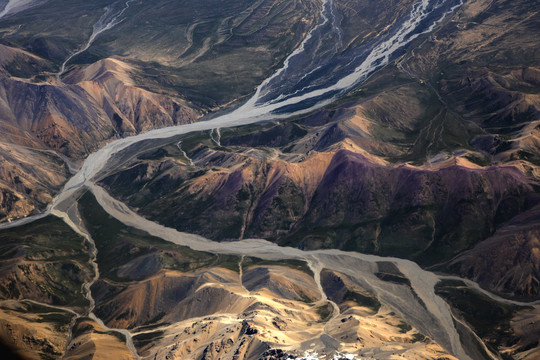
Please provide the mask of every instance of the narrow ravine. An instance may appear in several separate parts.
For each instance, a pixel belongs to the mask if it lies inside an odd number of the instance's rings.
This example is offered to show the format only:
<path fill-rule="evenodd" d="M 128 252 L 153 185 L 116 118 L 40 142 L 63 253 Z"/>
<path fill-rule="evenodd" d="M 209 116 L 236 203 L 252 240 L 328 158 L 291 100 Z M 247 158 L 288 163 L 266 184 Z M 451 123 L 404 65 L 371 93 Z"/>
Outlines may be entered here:
<path fill-rule="evenodd" d="M 83 316 L 87 316 L 93 320 L 106 331 L 116 332 L 123 335 L 126 340 L 126 344 L 135 359 L 140 359 L 140 358 L 134 345 L 131 333 L 129 331 L 122 329 L 110 328 L 100 319 L 94 314 L 95 305 L 95 301 L 92 294 L 91 288 L 100 277 L 99 267 L 97 261 L 97 249 L 94 241 L 84 226 L 84 225 L 77 208 L 77 202 L 75 202 L 65 211 L 53 211 L 53 215 L 57 216 L 63 219 L 65 223 L 71 227 L 76 232 L 85 239 L 89 247 L 90 262 L 93 269 L 93 277 L 88 281 L 83 284 L 83 289 L 84 295 L 89 302 L 87 313 Z M 72 339 L 72 330 L 77 320 L 82 316 L 78 314 L 76 315 L 71 324 L 68 341 L 66 345 L 66 350 Z M 67 351 L 63 354 L 65 355 Z"/>
<path fill-rule="evenodd" d="M 244 286 L 243 281 L 243 264 L 245 259 L 245 255 L 241 255 L 238 265 L 239 267 L 239 279 L 240 285 L 249 295 L 250 291 Z"/>
<path fill-rule="evenodd" d="M 182 154 L 188 161 L 190 166 L 195 166 L 194 162 L 193 161 L 188 155 L 181 147 L 182 141 L 178 141 L 176 144 L 177 147 Z"/>
<path fill-rule="evenodd" d="M 221 137 L 220 128 L 214 128 L 216 129 L 211 129 L 210 133 L 210 137 L 211 139 L 217 146 L 221 146 Z M 215 132 L 215 137 L 214 135 Z"/>
<path fill-rule="evenodd" d="M 330 303 L 333 308 L 333 312 L 331 318 L 332 319 L 336 317 L 340 314 L 340 310 L 338 305 L 334 302 L 328 299 L 321 282 L 321 273 L 323 269 L 321 261 L 315 256 L 312 256 L 312 259 L 306 260 L 306 262 L 313 273 L 315 283 L 316 283 L 319 291 L 321 295 L 321 300 L 317 303 L 321 304 Z"/>

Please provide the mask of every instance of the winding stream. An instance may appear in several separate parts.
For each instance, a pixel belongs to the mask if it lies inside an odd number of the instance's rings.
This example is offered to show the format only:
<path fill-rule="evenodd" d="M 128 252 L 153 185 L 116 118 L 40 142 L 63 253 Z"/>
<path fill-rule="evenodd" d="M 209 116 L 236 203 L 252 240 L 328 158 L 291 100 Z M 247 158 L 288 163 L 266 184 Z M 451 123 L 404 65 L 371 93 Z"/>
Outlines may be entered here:
<path fill-rule="evenodd" d="M 74 52 L 66 58 L 62 64 L 60 69 L 58 73 L 56 74 L 56 78 L 61 82 L 61 76 L 65 73 L 67 64 L 75 57 L 83 53 L 90 48 L 90 47 L 99 35 L 111 29 L 117 25 L 123 20 L 122 15 L 127 11 L 131 3 L 136 0 L 127 0 L 124 5 L 122 9 L 116 12 L 111 7 L 107 7 L 104 14 L 100 18 L 93 26 L 93 30 L 91 35 L 85 45 L 80 49 Z"/>
<path fill-rule="evenodd" d="M 17 13 L 34 6 L 38 5 L 41 2 L 38 0 L 9 0 L 4 7 L 0 13 L 0 19 L 8 15 L 11 15 Z"/>

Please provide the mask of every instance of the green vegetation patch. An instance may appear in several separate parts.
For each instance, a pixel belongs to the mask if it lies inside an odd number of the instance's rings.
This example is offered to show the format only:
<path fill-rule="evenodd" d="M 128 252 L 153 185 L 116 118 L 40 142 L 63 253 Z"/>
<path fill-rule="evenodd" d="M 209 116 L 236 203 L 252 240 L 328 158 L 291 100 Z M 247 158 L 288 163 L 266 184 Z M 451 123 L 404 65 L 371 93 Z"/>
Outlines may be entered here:
<path fill-rule="evenodd" d="M 327 303 L 323 305 L 318 307 L 317 308 L 316 310 L 321 319 L 320 322 L 324 322 L 328 320 L 329 320 L 332 315 L 334 310 L 332 305 L 331 303 Z"/>
<path fill-rule="evenodd" d="M 376 313 L 380 310 L 381 304 L 378 299 L 374 296 L 368 293 L 363 293 L 358 291 L 352 290 L 347 290 L 343 298 L 343 301 L 352 301 L 360 306 L 368 308 Z"/>
<path fill-rule="evenodd" d="M 435 292 L 449 303 L 453 308 L 457 310 L 462 318 L 470 324 L 477 334 L 495 349 L 501 344 L 513 337 L 510 322 L 514 314 L 518 311 L 527 308 L 514 305 L 500 303 L 477 291 L 466 286 L 466 284 L 460 281 L 450 280 L 442 280 L 435 286 Z"/>
<path fill-rule="evenodd" d="M 84 307 L 89 304 L 83 293 L 81 286 L 93 276 L 93 270 L 89 262 L 90 258 L 86 242 L 59 218 L 50 216 L 25 225 L 0 231 L 0 268 L 4 274 L 0 283 L 0 298 L 7 299 L 18 299 L 25 298 L 55 305 Z"/>
<path fill-rule="evenodd" d="M 28 224 L 4 230 L 0 230 L 0 261 L 5 260 L 12 259 L 18 255 L 12 251 L 18 249 L 17 253 L 29 260 L 42 261 L 56 261 L 72 259 L 87 261 L 89 257 L 84 243 L 84 239 L 77 234 L 59 218 L 51 216 L 38 220 Z"/>
<path fill-rule="evenodd" d="M 399 270 L 396 265 L 390 262 L 377 262 L 379 272 L 374 274 L 381 280 L 398 284 L 402 284 L 411 287 L 410 280 L 403 275 Z"/>
<path fill-rule="evenodd" d="M 133 341 L 134 345 L 138 348 L 141 348 L 157 340 L 161 339 L 164 333 L 164 331 L 153 331 L 155 332 L 150 332 L 137 335 L 133 337 Z"/>
<path fill-rule="evenodd" d="M 300 260 L 292 259 L 280 260 L 278 261 L 266 260 L 255 257 L 246 257 L 242 263 L 243 268 L 248 268 L 252 266 L 282 266 L 290 268 L 301 271 L 313 277 L 314 275 L 312 271 L 307 262 Z"/>
<path fill-rule="evenodd" d="M 400 330 L 400 333 L 406 333 L 412 330 L 412 326 L 404 322 L 400 322 L 397 326 Z"/>

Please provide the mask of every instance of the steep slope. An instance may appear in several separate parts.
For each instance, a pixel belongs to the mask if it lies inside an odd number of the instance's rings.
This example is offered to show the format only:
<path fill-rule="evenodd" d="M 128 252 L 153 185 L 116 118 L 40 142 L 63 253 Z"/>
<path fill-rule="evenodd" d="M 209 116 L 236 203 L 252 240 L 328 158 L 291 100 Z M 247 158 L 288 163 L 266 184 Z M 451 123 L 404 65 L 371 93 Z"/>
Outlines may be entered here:
<path fill-rule="evenodd" d="M 107 331 L 92 320 L 88 318 L 80 318 L 72 329 L 72 340 L 65 352 L 63 358 L 71 360 L 90 358 L 95 359 L 109 359 L 113 357 L 117 359 L 135 359 L 129 350 L 125 343 L 125 338 L 117 333 Z"/>
<path fill-rule="evenodd" d="M 43 83 L 35 83 L 11 77 L 5 77 L 1 80 L 0 93 L 2 108 L 2 126 L 6 130 L 5 139 L 18 144 L 46 147 L 73 158 L 82 158 L 112 137 L 134 134 L 151 128 L 167 126 L 194 121 L 200 115 L 183 102 L 134 88 L 128 73 L 133 69 L 117 60 L 110 59 L 100 62 L 79 73 L 72 73 L 67 84 Z"/>
<path fill-rule="evenodd" d="M 527 195 L 533 191 L 527 184 L 527 180 L 518 170 L 511 168 L 494 168 L 479 170 L 453 166 L 436 171 L 421 170 L 404 167 L 388 168 L 372 165 L 361 156 L 344 150 L 336 153 L 323 178 L 304 218 L 300 221 L 291 237 L 301 240 L 305 247 L 340 246 L 388 255 L 411 257 L 421 262 L 431 263 L 448 257 L 484 239 L 504 219 L 510 218 L 526 208 Z"/>
<path fill-rule="evenodd" d="M 150 3 L 130 1 L 116 2 L 105 0 L 90 3 L 79 0 L 72 2 L 68 8 L 60 0 L 49 0 L 38 7 L 1 20 L 5 32 L 4 38 L 12 44 L 48 59 L 59 69 L 64 61 L 71 55 L 84 48 L 94 33 L 91 45 L 87 50 L 69 59 L 66 68 L 67 72 L 72 70 L 74 64 L 91 64 L 99 60 L 115 56 L 121 56 L 132 65 L 137 65 L 136 86 L 160 93 L 164 92 L 174 96 L 181 95 L 205 108 L 219 106 L 250 94 L 300 42 L 316 21 L 320 6 L 318 1 L 308 0 L 283 1 L 279 0 L 239 1 L 204 0 L 196 3 L 182 1 L 160 0 Z M 40 76 L 51 76 L 51 72 L 43 71 Z M 60 20 L 63 27 L 57 26 Z"/>
<path fill-rule="evenodd" d="M 445 299 L 452 308 L 456 320 L 463 331 L 468 327 L 474 331 L 485 343 L 490 349 L 498 348 L 502 358 L 523 359 L 535 359 L 540 353 L 538 346 L 538 339 L 539 331 L 535 324 L 539 316 L 537 307 L 527 306 L 519 306 L 509 303 L 500 303 L 474 289 L 469 288 L 460 280 L 445 280 L 437 283 L 436 290 L 437 294 Z M 528 322 L 523 322 L 526 317 Z"/>
<path fill-rule="evenodd" d="M 460 255 L 446 264 L 437 268 L 475 280 L 484 287 L 496 292 L 512 297 L 528 299 L 540 299 L 540 271 L 539 214 L 539 206 L 535 207 L 504 224 L 490 237 L 470 250 Z"/>
<path fill-rule="evenodd" d="M 91 278 L 93 273 L 85 241 L 59 219 L 48 217 L 41 220 L 13 230 L 1 230 L 0 236 L 0 336 L 3 342 L 17 349 L 17 354 L 29 359 L 57 358 L 63 354 L 69 341 L 71 323 L 79 311 L 83 311 L 89 306 L 82 285 Z"/>
<path fill-rule="evenodd" d="M 423 81 L 434 91 L 449 114 L 436 125 L 441 129 L 441 136 L 434 135 L 434 140 L 439 139 L 438 145 L 439 149 L 458 135 L 457 123 L 464 127 L 477 126 L 483 130 L 475 135 L 469 129 L 469 144 L 503 162 L 519 159 L 524 159 L 538 164 L 538 144 L 539 93 L 537 41 L 533 34 L 539 30 L 538 5 L 535 1 L 521 1 L 517 3 L 507 1 L 495 2 L 479 0 L 466 2 L 452 21 L 405 56 L 398 67 L 415 79 Z"/>
<path fill-rule="evenodd" d="M 346 351 L 360 357 L 421 359 L 492 358 L 536 359 L 539 354 L 539 305 L 503 299 L 455 277 L 425 272 L 414 263 L 334 250 L 338 249 L 411 259 L 430 269 L 469 277 L 488 290 L 524 301 L 539 299 L 539 136 L 538 1 L 466 0 L 428 34 L 416 37 L 429 26 L 426 19 L 409 37 L 412 44 L 390 58 L 372 58 L 371 68 L 390 62 L 346 94 L 337 91 L 277 109 L 283 115 L 335 95 L 331 104 L 310 114 L 254 125 L 138 142 L 110 161 L 90 165 L 104 165 L 100 185 L 149 220 L 224 242 L 220 244 L 157 227 L 110 199 L 108 211 L 126 221 L 139 219 L 144 229 L 168 239 L 170 243 L 112 219 L 89 195 L 74 199 L 68 215 L 57 209 L 88 241 L 70 231 L 64 223 L 50 218 L 23 227 L 1 231 L 0 334 L 30 356 L 79 358 L 110 357 L 160 359 L 284 359 L 314 350 L 330 357 Z M 422 6 L 411 1 L 324 1 L 299 0 L 219 1 L 73 1 L 68 8 L 59 0 L 49 0 L 30 10 L 0 18 L 0 125 L 7 139 L 0 148 L 5 163 L 1 195 L 7 219 L 42 209 L 64 182 L 76 163 L 109 140 L 165 126 L 196 121 L 203 113 L 236 104 L 266 78 L 254 100 L 279 102 L 343 80 L 381 39 L 390 39 L 411 9 Z M 302 53 L 273 78 L 268 77 L 316 24 L 321 25 L 312 42 L 302 42 Z M 461 3 L 457 0 L 430 2 L 428 20 Z M 173 244 L 177 241 L 214 251 L 214 246 L 230 256 L 203 252 Z M 272 261 L 242 256 L 244 244 L 251 253 L 274 256 Z M 227 242 L 261 236 L 289 249 L 259 240 L 231 243 Z M 73 186 L 80 191 L 92 181 Z M 279 255 L 299 258 L 282 261 Z"/>
<path fill-rule="evenodd" d="M 78 235 L 72 232 L 70 228 L 60 220 L 56 218 L 46 218 L 28 225 L 24 229 L 4 230 L 0 233 L 1 239 L 2 255 L 0 265 L 1 278 L 0 289 L 1 299 L 27 299 L 47 304 L 61 306 L 82 307 L 87 306 L 87 301 L 84 296 L 81 284 L 90 279 L 92 271 L 89 262 L 86 245 Z"/>
<path fill-rule="evenodd" d="M 5 344 L 9 345 L 15 349 L 14 353 L 22 359 L 32 359 L 55 358 L 62 355 L 66 346 L 69 333 L 70 323 L 75 314 L 59 309 L 45 306 L 26 301 L 19 302 L 11 300 L 2 300 L 0 303 L 0 337 Z M 3 357 L 10 355 L 3 353 Z"/>

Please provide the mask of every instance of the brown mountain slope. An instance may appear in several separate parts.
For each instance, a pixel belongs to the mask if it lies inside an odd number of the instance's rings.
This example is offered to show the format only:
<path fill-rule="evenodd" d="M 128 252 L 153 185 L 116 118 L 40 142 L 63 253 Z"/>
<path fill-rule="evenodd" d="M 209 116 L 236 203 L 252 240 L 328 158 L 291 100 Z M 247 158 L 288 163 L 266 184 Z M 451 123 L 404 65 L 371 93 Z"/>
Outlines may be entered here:
<path fill-rule="evenodd" d="M 86 69 L 71 73 L 69 79 L 73 83 L 44 82 L 36 83 L 4 74 L 0 79 L 0 129 L 3 135 L 0 153 L 3 163 L 1 180 L 2 198 L 0 210 L 3 220 L 25 216 L 36 211 L 43 211 L 70 175 L 67 169 L 73 159 L 81 159 L 104 144 L 109 139 L 136 134 L 150 129 L 195 121 L 201 114 L 184 101 L 153 93 L 134 87 L 130 77 L 131 68 L 118 60 L 111 59 L 99 62 Z M 16 49 L 0 46 L 5 66 L 10 69 L 14 66 L 41 66 L 46 61 Z"/>
<path fill-rule="evenodd" d="M 242 358 L 273 358 L 278 355 L 301 354 L 307 349 L 319 349 L 326 352 L 336 349 L 357 352 L 359 335 L 370 347 L 366 353 L 376 354 L 385 352 L 385 344 L 391 343 L 399 353 L 407 354 L 411 359 L 422 359 L 436 354 L 449 356 L 443 349 L 431 340 L 419 341 L 417 331 L 410 327 L 403 332 L 400 318 L 384 307 L 365 309 L 365 304 L 352 302 L 340 314 L 324 296 L 315 281 L 313 272 L 303 260 L 269 261 L 251 257 L 221 256 L 198 252 L 168 243 L 123 225 L 105 213 L 89 195 L 85 195 L 80 204 L 81 214 L 90 233 L 97 243 L 100 278 L 91 288 L 96 302 L 96 313 L 110 327 L 126 327 L 132 330 L 134 343 L 140 355 L 150 358 L 213 359 Z M 375 300 L 375 296 L 367 291 L 354 289 Z M 72 342 L 77 348 L 79 341 L 76 337 Z"/>
<path fill-rule="evenodd" d="M 87 244 L 65 224 L 60 219 L 48 217 L 37 221 L 22 228 L 5 230 L 0 233 L 0 254 L 0 299 L 31 300 L 46 304 L 60 306 L 68 306 L 78 310 L 89 305 L 82 288 L 83 283 L 90 280 L 93 270 L 90 265 Z"/>
<path fill-rule="evenodd" d="M 2 300 L 0 303 L 0 337 L 3 343 L 13 348 L 16 355 L 25 360 L 29 359 L 36 360 L 47 358 L 57 358 L 63 354 L 66 346 L 69 333 L 70 323 L 75 314 L 55 308 L 40 305 L 26 301 Z M 9 356 L 9 354 L 2 353 L 2 356 Z"/>
<path fill-rule="evenodd" d="M 72 340 L 68 345 L 63 357 L 64 359 L 73 360 L 87 359 L 87 358 L 104 360 L 113 358 L 120 360 L 131 360 L 135 358 L 125 343 L 125 338 L 120 334 L 112 332 L 106 330 L 89 318 L 79 318 L 72 330 L 73 333 Z"/>
<path fill-rule="evenodd" d="M 1 124 L 6 131 L 5 139 L 15 143 L 40 144 L 74 158 L 81 158 L 99 147 L 104 141 L 116 136 L 133 134 L 153 128 L 192 122 L 200 115 L 184 102 L 133 87 L 130 75 L 133 69 L 119 60 L 106 59 L 78 72 L 72 72 L 65 83 L 51 82 L 32 83 L 28 80 L 6 77 L 0 80 Z"/>
<path fill-rule="evenodd" d="M 185 101 L 167 96 L 157 94 L 135 87 L 131 75 L 135 71 L 133 67 L 117 59 L 104 59 L 77 71 L 73 71 L 63 80 L 68 84 L 75 85 L 86 91 L 89 99 L 94 101 L 106 114 L 120 136 L 127 136 L 157 128 L 192 122 L 201 115 Z"/>
<path fill-rule="evenodd" d="M 108 20 L 126 4 L 115 3 L 105 8 L 103 3 L 74 3 L 67 6 L 53 2 L 42 3 L 38 11 L 31 10 L 2 20 L 0 52 L 0 131 L 5 142 L 46 150 L 54 150 L 73 159 L 82 159 L 111 139 L 132 135 L 152 129 L 196 121 L 209 107 L 220 106 L 248 94 L 295 48 L 313 25 L 319 8 L 312 0 L 287 2 L 268 0 L 255 2 L 239 1 L 225 3 L 209 0 L 194 5 L 162 0 L 157 5 L 141 3 L 131 4 L 118 23 L 97 38 L 90 48 L 69 62 L 61 83 L 55 77 L 65 59 L 83 46 L 90 36 L 93 25 Z M 34 209 L 43 210 L 43 201 L 38 201 L 35 196 L 6 190 L 3 195 L 1 211 L 13 219 L 27 215 Z M 58 191 L 57 184 L 43 181 L 45 189 L 29 189 L 33 192 L 42 191 L 50 196 Z M 31 182 L 32 174 L 20 170 L 20 177 Z M 17 185 L 6 178 L 5 188 L 13 189 Z M 198 106 L 186 101 L 186 96 L 196 99 Z M 36 162 L 41 172 L 52 171 Z"/>
<path fill-rule="evenodd" d="M 440 150 L 451 145 L 465 128 L 477 126 L 482 132 L 468 130 L 470 145 L 494 157 L 494 160 L 505 162 L 517 159 L 525 159 L 537 164 L 540 151 L 538 147 L 538 121 L 540 117 L 540 106 L 538 72 L 538 38 L 539 10 L 537 1 L 500 1 L 476 0 L 465 2 L 450 22 L 432 35 L 403 57 L 397 66 L 401 71 L 426 85 L 437 94 L 439 101 L 450 114 L 446 119 L 434 119 L 432 128 L 434 140 L 439 140 L 434 150 Z"/>

